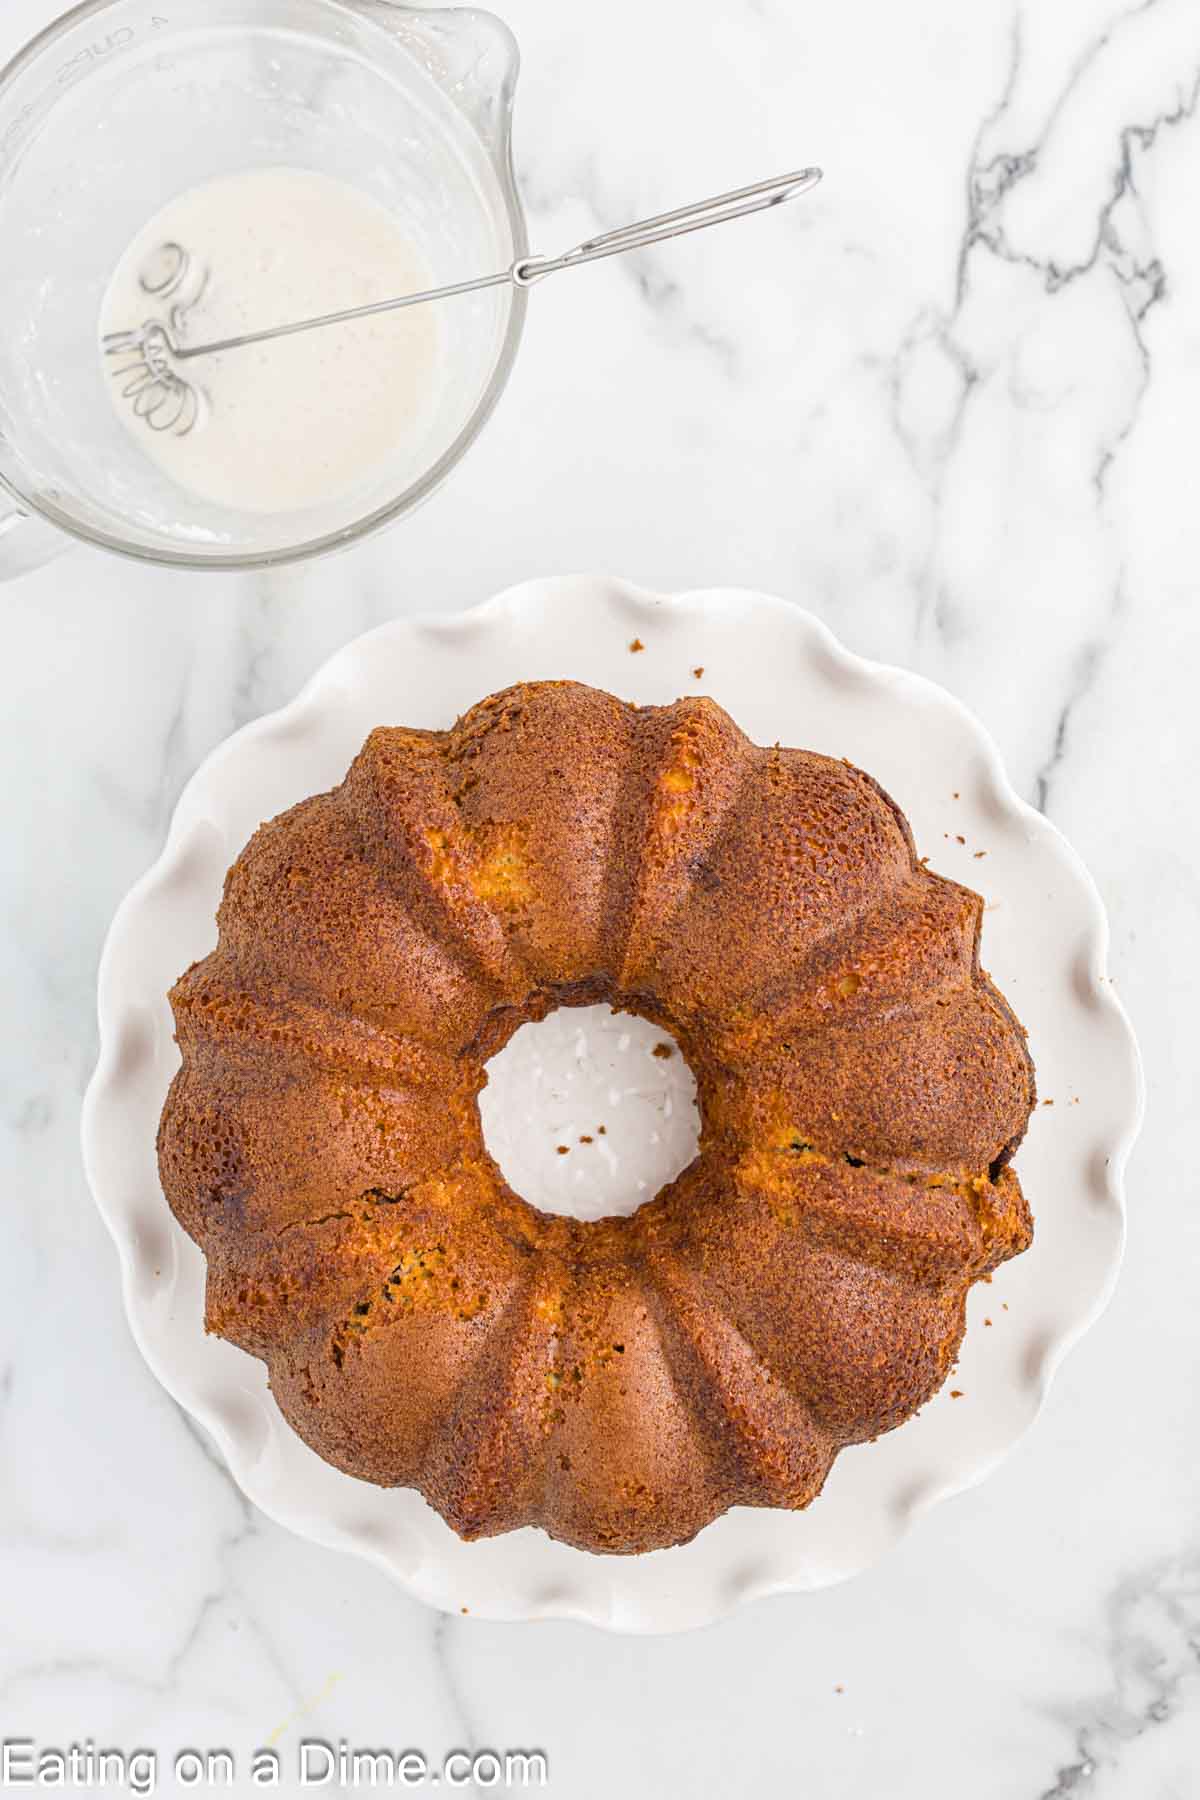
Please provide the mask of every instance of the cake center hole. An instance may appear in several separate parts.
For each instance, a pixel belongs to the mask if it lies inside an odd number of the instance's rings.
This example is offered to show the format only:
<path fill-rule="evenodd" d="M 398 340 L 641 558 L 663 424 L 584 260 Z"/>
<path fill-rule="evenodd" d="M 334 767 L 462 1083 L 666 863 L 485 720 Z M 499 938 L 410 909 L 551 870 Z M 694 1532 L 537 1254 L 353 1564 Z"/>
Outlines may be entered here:
<path fill-rule="evenodd" d="M 646 1020 L 602 1006 L 559 1009 L 540 1022 L 524 1025 L 489 1065 L 480 1104 L 486 1146 L 515 1192 L 543 1211 L 589 1220 L 633 1213 L 684 1169 L 697 1154 L 700 1126 L 695 1079 L 674 1038 Z"/>

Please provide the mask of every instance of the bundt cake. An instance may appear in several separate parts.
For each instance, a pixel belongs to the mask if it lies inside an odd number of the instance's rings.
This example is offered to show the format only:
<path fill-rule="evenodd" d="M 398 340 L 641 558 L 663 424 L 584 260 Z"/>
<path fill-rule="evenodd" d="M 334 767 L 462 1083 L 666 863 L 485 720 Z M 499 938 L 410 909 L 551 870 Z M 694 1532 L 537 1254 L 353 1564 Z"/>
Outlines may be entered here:
<path fill-rule="evenodd" d="M 158 1134 L 162 1182 L 171 1208 L 208 1257 L 207 1327 L 265 1361 L 287 1421 L 324 1459 L 364 1481 L 415 1487 L 467 1539 L 533 1525 L 588 1551 L 637 1552 L 683 1543 L 732 1505 L 804 1508 L 818 1495 L 836 1452 L 900 1424 L 936 1392 L 957 1356 L 969 1287 L 1031 1242 L 1031 1218 L 1010 1163 L 1035 1099 L 1024 1033 L 978 964 L 982 900 L 919 864 L 906 818 L 872 779 L 851 765 L 797 750 L 756 748 L 710 699 L 640 709 L 583 685 L 548 681 L 489 697 L 447 732 L 386 728 L 373 731 L 343 784 L 262 826 L 227 877 L 217 946 L 171 993 L 182 1057 Z M 695 1075 L 703 1124 L 698 1157 L 634 1216 L 586 1223 L 537 1211 L 508 1187 L 482 1141 L 478 1102 L 487 1063 L 520 1025 L 557 1007 L 604 1002 L 673 1032 Z"/>

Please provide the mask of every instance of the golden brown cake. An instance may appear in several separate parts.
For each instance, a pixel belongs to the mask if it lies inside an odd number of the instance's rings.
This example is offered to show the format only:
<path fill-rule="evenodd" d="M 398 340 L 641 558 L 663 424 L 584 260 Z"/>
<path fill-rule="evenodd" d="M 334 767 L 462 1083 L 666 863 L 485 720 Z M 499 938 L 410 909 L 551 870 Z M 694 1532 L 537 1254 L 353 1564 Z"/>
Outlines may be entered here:
<path fill-rule="evenodd" d="M 267 1362 L 277 1403 L 297 1432 L 328 1462 L 374 1484 L 414 1486 L 468 1539 L 533 1525 L 589 1551 L 639 1552 L 684 1542 L 731 1506 L 807 1507 L 839 1450 L 901 1424 L 939 1388 L 957 1355 L 968 1287 L 1031 1242 L 1031 1218 L 1010 1164 L 1035 1098 L 1024 1033 L 978 964 L 981 899 L 919 865 L 905 816 L 856 767 L 798 750 L 758 748 L 707 698 L 642 710 L 575 683 L 536 683 L 488 698 L 449 731 L 375 730 L 340 789 L 305 801 L 258 831 L 226 879 L 218 947 L 171 994 L 183 1061 L 162 1116 L 158 1153 L 167 1200 L 208 1258 L 207 1327 Z M 674 1034 L 696 1077 L 703 1128 L 697 1160 L 633 1217 L 586 1222 L 538 1212 L 508 1187 L 483 1144 L 477 1099 L 489 1060 L 519 1026 L 557 1006 L 602 1002 L 647 1017 Z"/>

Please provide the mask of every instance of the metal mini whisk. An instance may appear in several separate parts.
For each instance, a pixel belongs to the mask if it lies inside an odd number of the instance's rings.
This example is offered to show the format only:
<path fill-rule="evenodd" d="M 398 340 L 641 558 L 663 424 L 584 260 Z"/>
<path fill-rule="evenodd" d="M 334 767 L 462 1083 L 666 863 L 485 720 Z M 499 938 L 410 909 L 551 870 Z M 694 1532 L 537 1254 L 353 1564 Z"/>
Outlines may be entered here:
<path fill-rule="evenodd" d="M 210 272 L 200 266 L 184 246 L 171 240 L 156 249 L 138 280 L 148 298 L 169 308 L 166 321 L 151 319 L 132 330 L 109 334 L 102 339 L 105 354 L 120 361 L 114 373 L 135 413 L 153 430 L 185 436 L 194 430 L 206 413 L 204 391 L 181 374 L 177 365 L 314 330 L 508 284 L 524 289 L 559 271 L 637 249 L 777 206 L 811 190 L 821 180 L 821 169 L 809 167 L 672 210 L 589 239 L 556 257 L 525 256 L 501 272 L 317 317 L 279 325 L 214 342 L 192 345 L 182 342 L 187 316 L 207 290 Z"/>

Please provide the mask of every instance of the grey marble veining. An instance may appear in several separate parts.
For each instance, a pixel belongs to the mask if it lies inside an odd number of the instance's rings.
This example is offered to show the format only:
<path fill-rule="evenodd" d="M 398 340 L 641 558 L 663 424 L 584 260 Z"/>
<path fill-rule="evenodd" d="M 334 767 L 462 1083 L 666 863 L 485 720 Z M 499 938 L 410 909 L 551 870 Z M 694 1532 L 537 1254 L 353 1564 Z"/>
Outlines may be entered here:
<path fill-rule="evenodd" d="M 801 1794 L 828 1800 L 1191 1800 L 1200 1787 L 1200 1336 L 1194 1297 L 1200 1238 L 1191 1129 L 1200 1059 L 1200 856 L 1195 781 L 1200 762 L 1200 511 L 1195 500 L 1200 374 L 1200 11 L 1193 0 L 844 4 L 611 0 L 603 9 L 514 0 L 506 12 L 524 48 L 516 149 L 535 244 L 548 248 L 654 207 L 813 159 L 828 170 L 818 194 L 788 214 L 590 270 L 538 291 L 523 356 L 501 411 L 452 484 L 398 531 L 331 563 L 260 579 L 159 574 L 78 552 L 0 592 L 6 629 L 0 1118 L 8 1204 L 0 1271 L 0 1735 L 238 1749 L 314 1735 L 365 1745 L 543 1747 L 563 1797 Z M 1130 1170 L 1131 1250 L 1112 1308 L 1065 1364 L 1031 1436 L 981 1488 L 933 1512 L 885 1563 L 841 1589 L 767 1604 L 687 1639 L 621 1641 L 564 1625 L 505 1627 L 432 1615 L 361 1566 L 294 1539 L 249 1508 L 208 1443 L 156 1384 L 128 1338 L 112 1249 L 83 1185 L 77 1107 L 95 1055 L 95 961 L 116 902 L 157 853 L 181 785 L 229 731 L 283 702 L 340 643 L 400 611 L 452 611 L 526 576 L 586 568 L 669 588 L 738 582 L 809 604 L 856 650 L 938 678 L 977 711 L 999 742 L 1018 788 L 1066 830 L 1092 868 L 1111 908 L 1114 976 L 1141 1034 L 1150 1089 L 1149 1124 Z M 51 16 L 49 0 L 5 0 L 0 55 Z"/>

